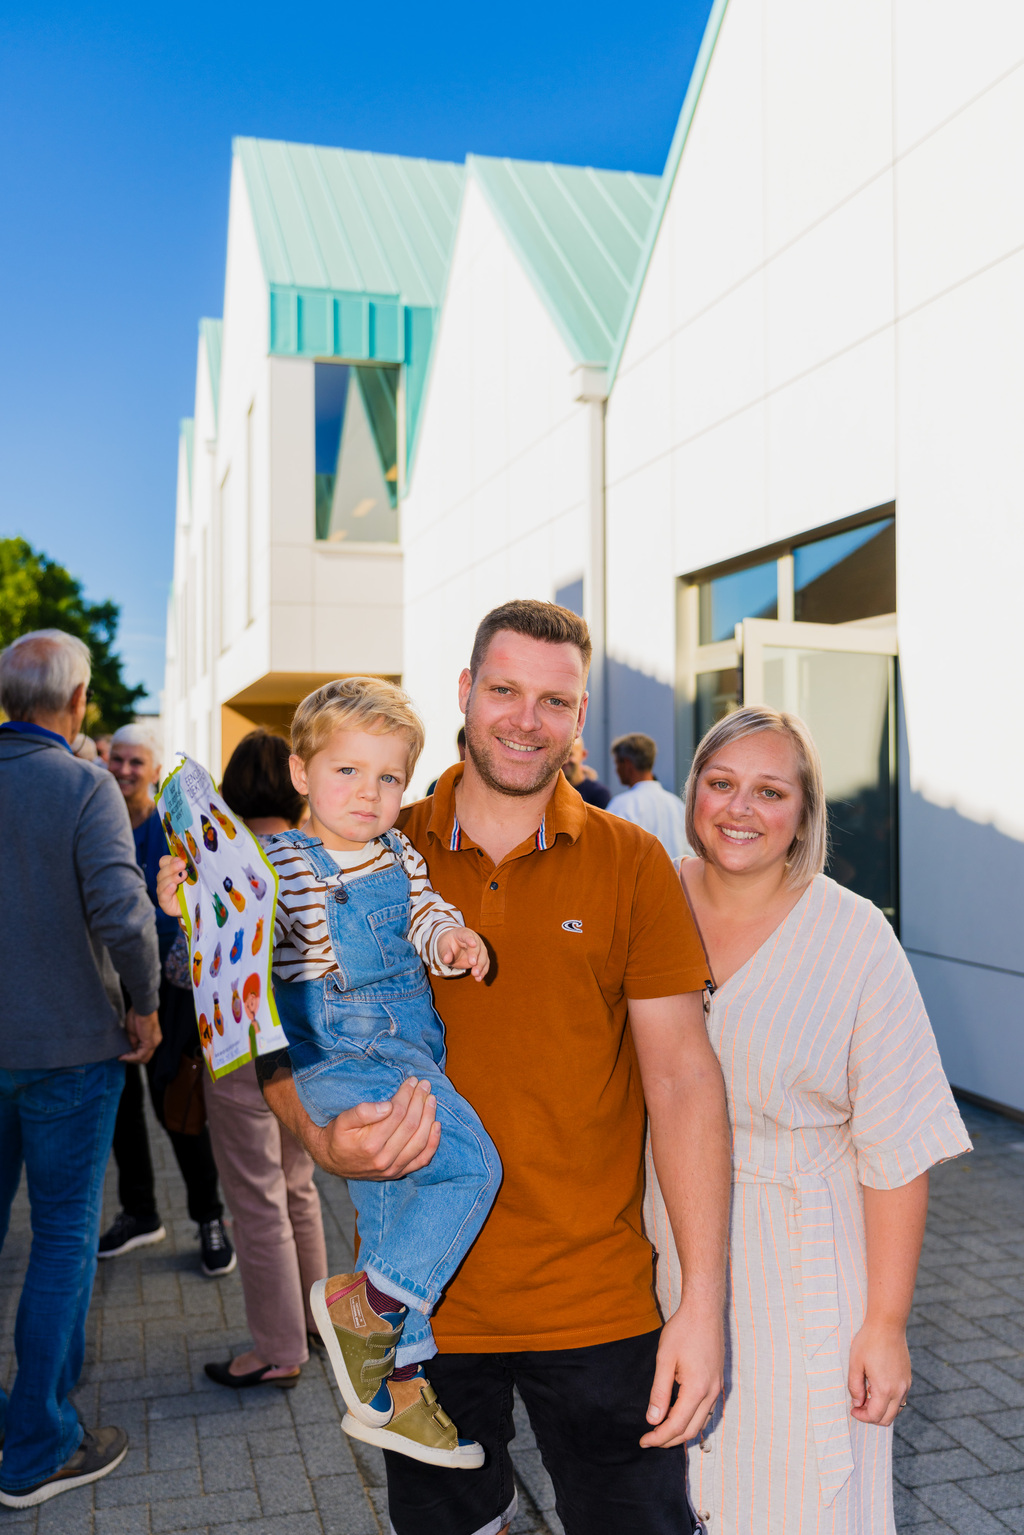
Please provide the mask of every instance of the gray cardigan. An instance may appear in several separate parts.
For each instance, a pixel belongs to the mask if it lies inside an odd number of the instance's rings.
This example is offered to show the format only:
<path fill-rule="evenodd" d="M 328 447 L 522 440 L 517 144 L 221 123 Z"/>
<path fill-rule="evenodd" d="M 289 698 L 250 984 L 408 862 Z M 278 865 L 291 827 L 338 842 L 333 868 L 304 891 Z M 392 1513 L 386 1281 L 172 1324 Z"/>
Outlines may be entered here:
<path fill-rule="evenodd" d="M 9 1069 L 66 1068 L 106 1060 L 129 1050 L 119 976 L 137 1012 L 150 1013 L 157 1009 L 160 972 L 154 911 L 136 857 L 129 816 L 121 791 L 105 769 L 77 759 L 58 742 L 43 732 L 0 730 L 0 1067 Z"/>

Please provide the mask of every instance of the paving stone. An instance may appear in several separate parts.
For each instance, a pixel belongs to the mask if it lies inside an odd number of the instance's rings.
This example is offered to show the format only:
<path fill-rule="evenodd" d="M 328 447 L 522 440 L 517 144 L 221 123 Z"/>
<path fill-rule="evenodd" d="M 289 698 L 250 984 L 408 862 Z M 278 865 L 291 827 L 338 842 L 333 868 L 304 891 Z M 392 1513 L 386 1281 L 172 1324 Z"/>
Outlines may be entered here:
<path fill-rule="evenodd" d="M 340 1476 L 345 1477 L 356 1474 L 356 1467 L 348 1447 L 347 1437 L 342 1433 L 339 1423 L 304 1423 L 299 1425 L 296 1431 L 307 1474 L 312 1477 L 332 1479 Z"/>
<path fill-rule="evenodd" d="M 985 1508 L 996 1512 L 1005 1508 L 1024 1507 L 1024 1473 L 994 1474 L 985 1478 L 964 1479 L 964 1490 Z"/>
<path fill-rule="evenodd" d="M 197 1466 L 199 1458 L 194 1419 L 185 1418 L 166 1421 L 154 1420 L 148 1427 L 148 1468 L 151 1472 Z"/>
<path fill-rule="evenodd" d="M 893 1493 L 895 1518 L 899 1530 L 913 1531 L 917 1535 L 918 1526 L 932 1520 L 932 1513 L 917 1495 L 904 1488 L 898 1483 L 894 1483 Z"/>
<path fill-rule="evenodd" d="M 93 1517 L 93 1535 L 150 1535 L 149 1504 L 141 1504 L 124 1507 L 95 1510 Z"/>
<path fill-rule="evenodd" d="M 1005 1528 L 1003 1524 L 960 1487 L 948 1483 L 921 1487 L 918 1492 L 919 1499 L 935 1514 L 944 1519 L 953 1530 L 962 1532 L 966 1535 L 1003 1535 Z"/>
<path fill-rule="evenodd" d="M 302 1458 L 297 1451 L 292 1455 L 254 1456 L 254 1467 L 260 1501 L 265 1515 L 293 1513 L 313 1509 L 314 1502 L 309 1481 Z"/>
<path fill-rule="evenodd" d="M 908 1407 L 905 1411 L 901 1412 L 896 1419 L 894 1440 L 904 1440 L 908 1450 L 917 1453 L 923 1453 L 954 1448 L 957 1441 L 950 1437 L 949 1433 L 918 1413 L 914 1407 Z"/>
<path fill-rule="evenodd" d="M 255 1481 L 248 1439 L 243 1433 L 215 1437 L 200 1444 L 202 1486 L 205 1493 L 255 1490 Z"/>
<path fill-rule="evenodd" d="M 93 1523 L 93 1485 L 88 1485 L 62 1494 L 37 1507 L 36 1535 L 92 1535 Z M 6 1525 L 7 1511 L 3 1510 L 3 1521 Z"/>
<path fill-rule="evenodd" d="M 354 1473 L 350 1475 L 321 1477 L 312 1480 L 312 1488 L 322 1524 L 324 1535 L 380 1535 L 380 1523 L 366 1493 L 360 1477 Z"/>
<path fill-rule="evenodd" d="M 96 1508 L 106 1508 L 186 1497 L 200 1492 L 199 1474 L 197 1467 L 159 1472 L 151 1472 L 133 1476 L 123 1476 L 116 1472 L 95 1484 Z"/>
<path fill-rule="evenodd" d="M 943 1427 L 947 1434 L 954 1438 L 993 1471 L 1006 1472 L 1024 1469 L 1024 1456 L 1007 1441 L 985 1425 L 972 1418 L 956 1418 L 945 1422 Z"/>
<path fill-rule="evenodd" d="M 954 1449 L 901 1458 L 899 1474 L 902 1485 L 917 1489 L 930 1483 L 949 1482 L 977 1476 L 985 1470 L 984 1466 L 966 1450 Z"/>
<path fill-rule="evenodd" d="M 150 1505 L 151 1524 L 153 1535 L 165 1535 L 165 1532 L 189 1531 L 206 1526 L 221 1526 L 244 1520 L 261 1518 L 261 1509 L 255 1493 L 232 1492 L 207 1495 L 192 1499 L 177 1499 L 155 1502 Z"/>
<path fill-rule="evenodd" d="M 913 1392 L 913 1404 L 916 1411 L 935 1422 L 943 1422 L 946 1418 L 976 1414 L 988 1414 L 998 1411 L 1002 1403 L 989 1393 L 978 1387 L 970 1387 L 959 1391 L 941 1392 L 920 1392 L 915 1385 Z M 1019 1432 L 1024 1433 L 1024 1426 Z"/>

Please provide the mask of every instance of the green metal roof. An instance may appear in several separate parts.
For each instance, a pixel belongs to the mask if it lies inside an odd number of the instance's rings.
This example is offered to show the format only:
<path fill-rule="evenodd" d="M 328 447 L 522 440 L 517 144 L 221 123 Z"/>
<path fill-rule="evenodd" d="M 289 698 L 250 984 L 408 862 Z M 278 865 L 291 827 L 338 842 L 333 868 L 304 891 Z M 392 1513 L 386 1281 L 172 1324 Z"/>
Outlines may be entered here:
<path fill-rule="evenodd" d="M 200 334 L 205 343 L 213 403 L 215 429 L 218 423 L 219 405 L 219 385 L 221 365 L 222 320 L 205 318 L 199 321 Z"/>
<path fill-rule="evenodd" d="M 608 364 L 629 300 L 658 196 L 660 177 L 544 163 L 470 156 L 467 163 L 578 363 Z"/>
<path fill-rule="evenodd" d="M 464 167 L 453 163 L 236 137 L 233 148 L 243 168 L 264 272 L 270 291 L 270 351 L 275 354 L 406 365 L 407 447 L 411 459 L 437 318 L 442 302 L 465 174 Z"/>

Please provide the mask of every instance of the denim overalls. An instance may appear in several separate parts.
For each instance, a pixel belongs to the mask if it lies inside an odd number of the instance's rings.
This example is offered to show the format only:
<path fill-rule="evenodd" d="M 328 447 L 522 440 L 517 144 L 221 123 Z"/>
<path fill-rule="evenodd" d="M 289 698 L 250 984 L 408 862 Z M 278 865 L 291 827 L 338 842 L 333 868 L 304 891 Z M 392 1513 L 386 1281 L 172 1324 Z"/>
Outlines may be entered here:
<path fill-rule="evenodd" d="M 379 1288 L 405 1302 L 410 1308 L 397 1354 L 398 1365 L 425 1360 L 437 1352 L 428 1317 L 478 1233 L 492 1205 L 503 1174 L 497 1152 L 474 1110 L 454 1089 L 444 1074 L 445 1050 L 443 1026 L 434 1008 L 426 969 L 409 937 L 409 882 L 401 863 L 401 843 L 391 832 L 381 838 L 397 860 L 390 868 L 343 883 L 337 865 L 320 840 L 292 830 L 267 840 L 270 847 L 285 843 L 301 850 L 314 874 L 327 881 L 326 917 L 338 971 L 314 981 L 272 983 L 300 1100 L 312 1119 L 320 1126 L 361 1102 L 388 1100 L 410 1075 L 430 1081 L 443 1134 L 430 1164 L 394 1181 L 349 1181 L 348 1187 L 359 1217 L 360 1264 Z"/>

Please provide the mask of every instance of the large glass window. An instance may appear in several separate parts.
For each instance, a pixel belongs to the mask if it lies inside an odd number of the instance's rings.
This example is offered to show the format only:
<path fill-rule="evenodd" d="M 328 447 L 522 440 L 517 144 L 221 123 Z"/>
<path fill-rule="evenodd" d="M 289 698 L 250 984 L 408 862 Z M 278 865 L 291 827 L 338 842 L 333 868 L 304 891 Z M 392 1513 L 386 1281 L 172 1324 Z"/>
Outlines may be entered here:
<path fill-rule="evenodd" d="M 315 363 L 316 538 L 329 541 L 396 542 L 398 537 L 397 489 L 398 473 L 397 399 L 399 371 L 397 367 Z"/>
<path fill-rule="evenodd" d="M 895 520 L 889 518 L 796 547 L 793 552 L 794 616 L 797 621 L 835 624 L 894 613 L 896 609 L 895 560 Z"/>
<path fill-rule="evenodd" d="M 699 643 L 705 645 L 733 638 L 735 625 L 747 617 L 777 618 L 777 562 L 772 560 L 701 583 L 699 590 Z"/>

